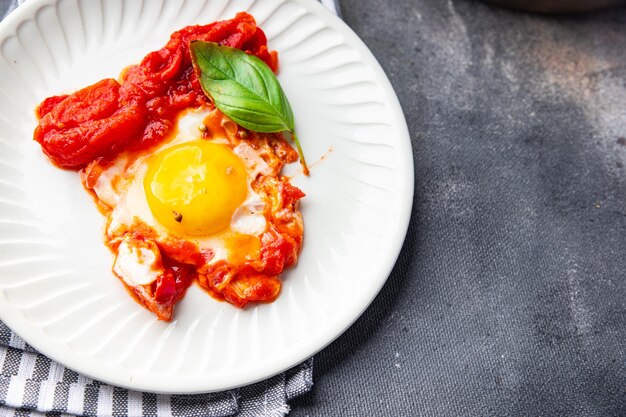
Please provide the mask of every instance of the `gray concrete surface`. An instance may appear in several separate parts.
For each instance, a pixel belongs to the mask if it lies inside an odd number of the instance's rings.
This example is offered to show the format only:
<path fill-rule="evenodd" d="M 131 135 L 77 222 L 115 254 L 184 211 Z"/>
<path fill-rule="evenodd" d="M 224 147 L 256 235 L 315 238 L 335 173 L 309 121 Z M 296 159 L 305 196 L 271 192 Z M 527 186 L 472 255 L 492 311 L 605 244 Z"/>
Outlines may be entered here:
<path fill-rule="evenodd" d="M 512 12 L 468 0 L 341 0 L 345 20 L 373 51 L 391 79 L 404 109 L 413 140 L 416 184 L 413 215 L 408 236 L 396 267 L 381 293 L 355 326 L 316 357 L 315 390 L 292 403 L 292 416 L 571 415 L 599 416 L 626 415 L 626 8 L 573 16 L 553 17 Z"/>

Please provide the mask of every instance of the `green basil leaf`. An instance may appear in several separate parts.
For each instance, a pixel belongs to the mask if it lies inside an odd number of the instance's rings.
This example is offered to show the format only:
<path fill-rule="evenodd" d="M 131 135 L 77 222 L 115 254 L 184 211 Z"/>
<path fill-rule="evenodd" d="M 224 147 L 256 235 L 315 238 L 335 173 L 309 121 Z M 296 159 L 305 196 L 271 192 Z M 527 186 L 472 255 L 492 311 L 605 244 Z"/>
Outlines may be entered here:
<path fill-rule="evenodd" d="M 276 77 L 270 68 L 261 60 L 240 50 L 210 42 L 198 41 L 193 41 L 190 46 L 192 59 L 198 73 L 200 83 L 204 91 L 213 101 L 216 107 L 234 121 L 243 127 L 256 132 L 269 133 L 287 131 L 294 133 L 294 119 L 291 107 Z"/>

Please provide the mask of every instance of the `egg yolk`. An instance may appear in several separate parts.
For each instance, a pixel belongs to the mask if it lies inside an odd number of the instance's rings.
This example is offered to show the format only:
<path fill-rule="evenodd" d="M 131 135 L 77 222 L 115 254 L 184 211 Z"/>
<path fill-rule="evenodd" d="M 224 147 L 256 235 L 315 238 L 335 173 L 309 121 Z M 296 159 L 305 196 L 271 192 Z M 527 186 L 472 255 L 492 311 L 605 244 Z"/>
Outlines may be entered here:
<path fill-rule="evenodd" d="M 241 160 L 226 145 L 211 143 L 205 140 L 198 140 L 167 148 L 150 159 L 144 182 L 144 187 L 148 204 L 153 215 L 163 225 L 176 233 L 197 236 L 206 236 L 220 231 L 229 225 L 234 212 L 246 198 L 247 192 L 246 170 Z"/>

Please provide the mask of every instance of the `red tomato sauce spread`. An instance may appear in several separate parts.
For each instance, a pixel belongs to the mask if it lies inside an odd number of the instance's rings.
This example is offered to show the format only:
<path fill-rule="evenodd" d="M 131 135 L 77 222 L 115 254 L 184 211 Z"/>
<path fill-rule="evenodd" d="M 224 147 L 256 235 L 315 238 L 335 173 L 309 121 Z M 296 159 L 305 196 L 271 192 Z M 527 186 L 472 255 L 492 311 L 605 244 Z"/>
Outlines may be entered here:
<path fill-rule="evenodd" d="M 238 13 L 234 19 L 203 25 L 189 26 L 173 33 L 164 47 L 145 56 L 140 64 L 130 66 L 122 73 L 120 82 L 114 79 L 105 79 L 69 95 L 54 96 L 46 99 L 38 106 L 37 114 L 40 119 L 33 138 L 41 144 L 43 150 L 58 167 L 79 169 L 98 157 L 110 156 L 124 149 L 149 148 L 165 138 L 171 130 L 180 111 L 192 107 L 208 104 L 209 100 L 203 92 L 193 69 L 188 44 L 193 40 L 209 41 L 240 49 L 261 59 L 276 73 L 278 66 L 277 52 L 268 50 L 266 37 L 263 31 L 257 27 L 253 17 L 246 13 Z"/>
<path fill-rule="evenodd" d="M 266 36 L 249 13 L 238 13 L 234 19 L 203 25 L 189 26 L 173 33 L 165 47 L 148 53 L 138 65 L 131 65 L 122 72 L 119 81 L 111 78 L 104 79 L 71 94 L 48 97 L 37 108 L 39 123 L 34 132 L 34 138 L 53 163 L 62 168 L 79 170 L 86 189 L 93 191 L 100 176 L 118 154 L 149 150 L 172 135 L 181 112 L 189 108 L 214 107 L 202 89 L 193 68 L 188 45 L 193 40 L 210 41 L 240 49 L 263 60 L 275 73 L 278 69 L 277 52 L 268 50 Z M 268 228 L 260 237 L 260 247 L 257 258 L 236 264 L 221 261 L 210 263 L 212 254 L 200 251 L 196 246 L 183 238 L 166 241 L 157 241 L 153 230 L 138 219 L 123 234 L 141 242 L 157 242 L 160 253 L 159 265 L 165 272 L 149 285 L 127 286 L 133 296 L 162 320 L 171 320 L 174 306 L 194 280 L 215 298 L 225 300 L 240 308 L 252 301 L 271 302 L 279 295 L 281 284 L 278 276 L 287 268 L 295 264 L 302 244 L 303 228 L 297 204 L 305 194 L 278 174 L 283 164 L 297 161 L 297 154 L 280 134 L 257 134 L 237 126 L 233 137 L 253 142 L 256 149 L 263 149 L 276 176 L 256 181 L 253 185 L 256 191 L 267 197 L 272 208 L 267 215 Z M 208 131 L 222 130 L 222 115 L 214 121 L 208 120 Z M 119 243 L 111 240 L 106 243 L 116 254 Z M 112 207 L 103 204 L 103 214 L 110 214 Z"/>

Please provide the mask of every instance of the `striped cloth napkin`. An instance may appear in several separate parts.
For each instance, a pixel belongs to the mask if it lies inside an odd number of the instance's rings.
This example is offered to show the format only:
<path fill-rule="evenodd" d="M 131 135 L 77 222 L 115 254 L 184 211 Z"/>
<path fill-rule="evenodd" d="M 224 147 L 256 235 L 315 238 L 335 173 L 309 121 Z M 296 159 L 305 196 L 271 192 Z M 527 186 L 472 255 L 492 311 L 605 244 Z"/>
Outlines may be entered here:
<path fill-rule="evenodd" d="M 71 370 L 39 353 L 0 321 L 0 417 L 104 416 L 155 417 L 179 416 L 183 417 L 254 416 L 285 416 L 289 411 L 288 401 L 309 391 L 313 384 L 313 358 L 283 373 L 269 379 L 243 388 L 216 393 L 193 395 L 170 395 L 139 392 L 109 385 L 90 379 Z M 0 0 L 0 20 L 21 4 L 28 0 Z M 338 0 L 318 0 L 332 12 L 340 16 Z"/>

